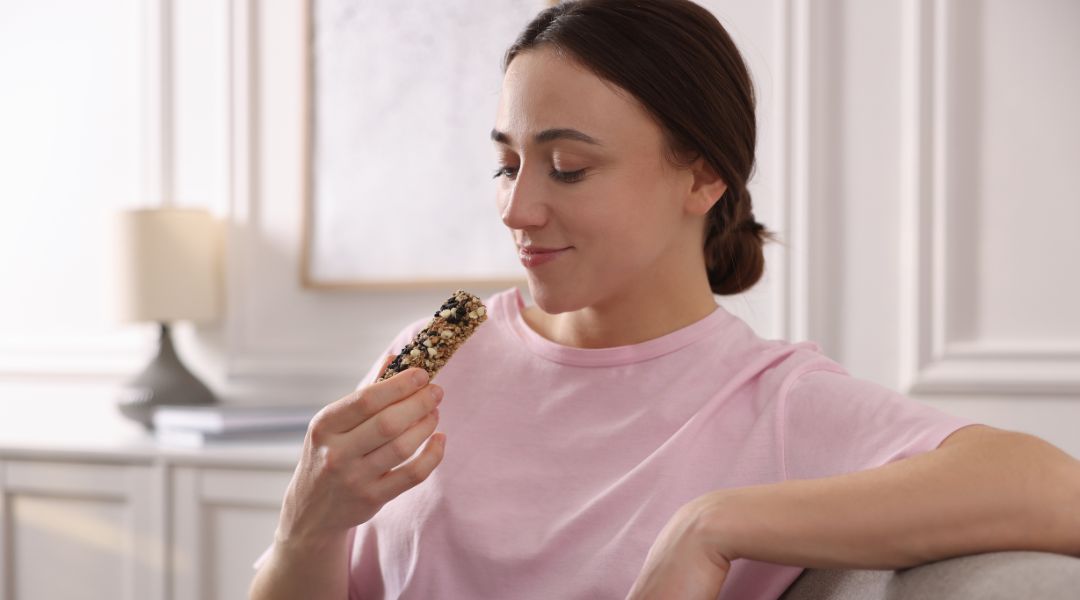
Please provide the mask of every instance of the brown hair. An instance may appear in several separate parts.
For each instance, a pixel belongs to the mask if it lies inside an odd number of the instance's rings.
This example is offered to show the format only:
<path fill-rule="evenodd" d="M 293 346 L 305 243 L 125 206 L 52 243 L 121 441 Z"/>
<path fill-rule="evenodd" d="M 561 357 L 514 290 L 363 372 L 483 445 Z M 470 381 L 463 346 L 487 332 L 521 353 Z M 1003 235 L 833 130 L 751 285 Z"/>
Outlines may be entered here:
<path fill-rule="evenodd" d="M 505 73 L 515 55 L 544 44 L 632 94 L 659 123 L 667 138 L 667 154 L 675 165 L 687 167 L 702 156 L 728 186 L 707 215 L 704 236 L 704 252 L 711 291 L 721 295 L 737 294 L 755 285 L 764 273 L 764 241 L 775 240 L 774 235 L 754 219 L 747 183 L 753 172 L 756 137 L 755 100 L 752 82 L 742 57 L 720 22 L 706 9 L 688 0 L 569 0 L 541 11 L 524 29 L 505 54 L 502 67 Z"/>

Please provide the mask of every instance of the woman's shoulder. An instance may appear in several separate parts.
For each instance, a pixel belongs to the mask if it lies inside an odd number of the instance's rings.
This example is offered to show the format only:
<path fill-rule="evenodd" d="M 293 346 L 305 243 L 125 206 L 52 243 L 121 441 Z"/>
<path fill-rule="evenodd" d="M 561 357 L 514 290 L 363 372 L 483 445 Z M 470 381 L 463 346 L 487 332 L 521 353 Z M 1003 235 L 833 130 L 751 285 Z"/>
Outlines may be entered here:
<path fill-rule="evenodd" d="M 769 395 L 777 394 L 782 395 L 798 380 L 808 373 L 819 371 L 826 371 L 841 375 L 848 375 L 847 370 L 824 352 L 820 344 L 812 340 L 793 341 L 782 339 L 768 339 L 749 334 L 746 340 L 747 346 L 738 354 L 743 357 L 744 368 L 752 372 L 750 376 L 757 379 L 767 391 Z"/>

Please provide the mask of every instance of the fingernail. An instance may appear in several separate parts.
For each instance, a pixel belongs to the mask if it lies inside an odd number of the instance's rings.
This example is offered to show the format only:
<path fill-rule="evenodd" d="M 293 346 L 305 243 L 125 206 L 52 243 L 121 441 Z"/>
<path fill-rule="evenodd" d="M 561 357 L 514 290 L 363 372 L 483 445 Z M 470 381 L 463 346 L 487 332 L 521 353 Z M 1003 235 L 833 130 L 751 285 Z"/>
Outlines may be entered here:
<path fill-rule="evenodd" d="M 424 370 L 420 369 L 415 371 L 413 377 L 414 381 L 417 386 L 421 386 L 425 385 L 428 381 L 428 373 Z"/>
<path fill-rule="evenodd" d="M 431 390 L 434 397 L 436 401 L 436 404 L 440 403 L 444 395 L 442 388 L 437 386 L 432 386 Z"/>

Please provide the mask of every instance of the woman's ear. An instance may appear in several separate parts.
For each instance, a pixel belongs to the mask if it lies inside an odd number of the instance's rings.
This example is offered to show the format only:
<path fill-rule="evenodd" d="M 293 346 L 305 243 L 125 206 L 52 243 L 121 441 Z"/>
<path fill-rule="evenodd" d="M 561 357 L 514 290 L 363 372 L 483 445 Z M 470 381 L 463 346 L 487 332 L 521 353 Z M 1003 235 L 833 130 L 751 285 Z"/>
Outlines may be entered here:
<path fill-rule="evenodd" d="M 695 215 L 705 215 L 721 197 L 727 189 L 726 183 L 703 158 L 698 158 L 691 167 L 691 172 L 693 179 L 689 195 L 686 202 L 687 211 Z"/>

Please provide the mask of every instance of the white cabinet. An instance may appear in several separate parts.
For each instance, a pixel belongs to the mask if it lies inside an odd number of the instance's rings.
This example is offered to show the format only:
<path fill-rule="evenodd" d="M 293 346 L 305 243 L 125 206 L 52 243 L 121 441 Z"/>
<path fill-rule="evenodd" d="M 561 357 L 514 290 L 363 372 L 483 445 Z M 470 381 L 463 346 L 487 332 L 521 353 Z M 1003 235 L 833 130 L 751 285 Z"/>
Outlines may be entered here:
<path fill-rule="evenodd" d="M 291 472 L 243 470 L 232 468 L 181 467 L 173 470 L 172 496 L 173 500 L 172 587 L 172 600 L 220 600 L 245 598 L 253 575 L 252 563 L 271 543 L 282 497 L 291 477 Z"/>
<path fill-rule="evenodd" d="M 0 500 L 0 575 L 5 599 L 85 599 L 108 598 L 126 599 L 161 598 L 163 589 L 160 573 L 164 562 L 161 543 L 161 506 L 156 497 L 154 466 L 143 465 L 103 464 L 24 460 L 4 460 Z"/>
<path fill-rule="evenodd" d="M 232 448 L 227 451 L 166 451 L 154 447 L 152 441 L 129 448 L 111 448 L 107 452 L 71 449 L 23 448 L 0 445 L 0 600 L 119 600 L 219 600 L 244 598 L 254 572 L 251 564 L 272 540 L 282 497 L 291 477 L 297 448 L 255 449 Z"/>

